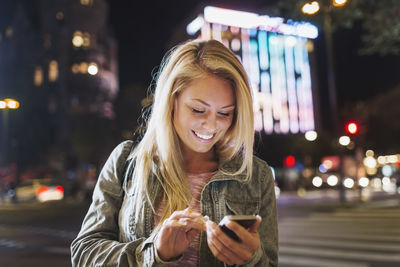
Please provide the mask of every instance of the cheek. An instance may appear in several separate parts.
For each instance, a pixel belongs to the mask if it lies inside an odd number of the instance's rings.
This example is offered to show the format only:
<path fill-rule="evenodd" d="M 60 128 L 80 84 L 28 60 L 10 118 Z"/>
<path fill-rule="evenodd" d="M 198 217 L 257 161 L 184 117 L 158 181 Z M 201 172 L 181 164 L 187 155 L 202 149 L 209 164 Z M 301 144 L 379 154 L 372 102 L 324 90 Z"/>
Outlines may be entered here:
<path fill-rule="evenodd" d="M 197 120 L 192 116 L 189 115 L 191 114 L 182 113 L 178 115 L 180 116 L 174 116 L 175 127 L 179 127 L 183 132 L 183 130 L 192 128 L 194 124 L 195 124 Z"/>
<path fill-rule="evenodd" d="M 220 129 L 221 129 L 225 131 L 229 129 L 232 124 L 232 120 L 233 122 L 232 118 L 228 119 L 224 119 L 224 120 L 220 122 Z"/>

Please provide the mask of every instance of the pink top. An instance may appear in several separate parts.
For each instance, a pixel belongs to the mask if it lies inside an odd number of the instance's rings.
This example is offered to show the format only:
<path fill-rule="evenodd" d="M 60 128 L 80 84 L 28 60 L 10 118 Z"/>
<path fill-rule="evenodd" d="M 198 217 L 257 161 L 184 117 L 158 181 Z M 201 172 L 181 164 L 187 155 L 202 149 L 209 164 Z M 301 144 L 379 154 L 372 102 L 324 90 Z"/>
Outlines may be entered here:
<path fill-rule="evenodd" d="M 190 204 L 190 208 L 201 213 L 201 193 L 204 187 L 209 181 L 216 172 L 207 172 L 209 173 L 193 174 L 189 173 L 187 178 L 188 178 L 189 185 L 192 196 Z M 183 255 L 183 259 L 175 263 L 169 264 L 167 265 L 172 267 L 175 266 L 195 267 L 199 266 L 199 252 L 200 238 L 201 232 L 199 231 L 196 235 L 188 248 Z M 155 217 L 155 224 L 156 226 L 160 219 L 159 213 L 160 215 L 163 209 L 164 209 L 166 204 L 165 201 L 162 201 L 157 208 L 157 211 Z"/>

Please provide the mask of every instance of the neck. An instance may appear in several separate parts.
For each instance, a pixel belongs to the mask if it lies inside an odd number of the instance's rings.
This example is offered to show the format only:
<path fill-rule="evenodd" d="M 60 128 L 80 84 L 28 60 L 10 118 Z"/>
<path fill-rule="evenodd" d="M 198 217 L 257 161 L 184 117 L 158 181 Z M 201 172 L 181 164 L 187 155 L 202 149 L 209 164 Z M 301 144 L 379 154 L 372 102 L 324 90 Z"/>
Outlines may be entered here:
<path fill-rule="evenodd" d="M 185 170 L 189 173 L 200 173 L 211 172 L 216 170 L 218 166 L 218 160 L 215 152 L 214 149 L 206 153 L 198 153 L 191 151 L 184 151 L 184 158 Z"/>

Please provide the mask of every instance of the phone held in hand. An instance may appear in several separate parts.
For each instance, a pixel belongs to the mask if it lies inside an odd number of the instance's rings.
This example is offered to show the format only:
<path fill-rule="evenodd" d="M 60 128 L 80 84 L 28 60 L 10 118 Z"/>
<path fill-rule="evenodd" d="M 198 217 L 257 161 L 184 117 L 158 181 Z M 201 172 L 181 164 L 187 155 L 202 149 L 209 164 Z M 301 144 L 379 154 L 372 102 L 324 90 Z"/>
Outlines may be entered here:
<path fill-rule="evenodd" d="M 236 241 L 240 242 L 240 240 L 238 236 L 231 230 L 224 225 L 227 223 L 230 219 L 230 221 L 234 221 L 236 222 L 246 229 L 250 227 L 254 224 L 256 220 L 256 216 L 254 215 L 227 215 L 220 221 L 219 226 L 223 232 L 229 236 Z"/>

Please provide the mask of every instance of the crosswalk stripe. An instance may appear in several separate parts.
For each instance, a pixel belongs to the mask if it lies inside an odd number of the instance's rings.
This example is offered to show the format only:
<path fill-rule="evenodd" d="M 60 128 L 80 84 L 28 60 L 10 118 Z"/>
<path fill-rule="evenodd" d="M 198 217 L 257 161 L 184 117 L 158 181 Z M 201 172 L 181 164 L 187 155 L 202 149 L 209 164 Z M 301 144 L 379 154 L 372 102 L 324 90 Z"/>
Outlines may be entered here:
<path fill-rule="evenodd" d="M 326 217 L 328 216 L 320 217 L 311 216 L 307 218 L 285 218 L 284 220 L 280 220 L 277 222 L 281 223 L 285 223 L 294 222 L 299 223 L 303 222 L 314 223 L 320 223 L 320 221 L 324 221 L 324 223 L 329 223 L 331 224 L 339 222 L 344 222 L 342 223 L 351 222 L 356 222 L 362 224 L 369 223 L 367 224 L 375 223 L 379 223 L 380 226 L 383 223 L 388 224 L 392 224 L 400 222 L 400 220 L 394 220 L 386 218 L 376 219 L 377 218 L 370 219 L 358 218 L 352 217 L 354 218 L 344 217 L 345 218 L 339 217 Z"/>
<path fill-rule="evenodd" d="M 285 237 L 283 236 L 294 237 L 308 237 L 306 236 L 313 237 L 327 238 L 346 239 L 364 240 L 373 241 L 379 241 L 396 242 L 400 242 L 400 236 L 386 235 L 381 234 L 377 235 L 365 234 L 351 233 L 325 232 L 316 232 L 312 230 L 314 229 L 309 229 L 309 231 L 304 231 L 300 232 L 296 229 L 290 229 L 285 231 L 280 231 L 280 236 Z"/>
<path fill-rule="evenodd" d="M 367 220 L 363 221 L 353 220 L 335 220 L 327 218 L 312 218 L 314 219 L 308 218 L 291 218 L 283 221 L 279 221 L 279 225 L 293 224 L 302 225 L 321 225 L 333 227 L 339 225 L 363 227 L 367 227 L 371 228 L 371 226 L 380 228 L 393 229 L 397 229 L 400 224 L 400 222 L 389 222 L 386 220 L 377 221 Z"/>
<path fill-rule="evenodd" d="M 375 226 L 370 229 L 366 228 L 362 228 L 358 225 L 348 225 L 342 226 L 344 225 L 331 224 L 323 225 L 312 223 L 314 224 L 308 223 L 280 223 L 279 228 L 282 232 L 289 231 L 295 227 L 297 231 L 306 231 L 311 229 L 315 232 L 325 231 L 329 230 L 330 231 L 339 231 L 343 233 L 353 233 L 355 232 L 376 235 L 388 234 L 389 235 L 400 235 L 400 229 L 383 227 Z"/>
<path fill-rule="evenodd" d="M 0 246 L 3 246 L 12 248 L 16 248 L 20 249 L 25 248 L 25 245 L 22 243 L 6 239 L 0 239 Z"/>
<path fill-rule="evenodd" d="M 299 245 L 303 245 L 320 246 L 324 247 L 326 246 L 343 248 L 358 249 L 380 250 L 387 251 L 393 251 L 400 252 L 400 244 L 386 243 L 370 242 L 366 243 L 366 242 L 349 241 L 331 240 L 333 239 L 325 240 L 327 239 L 322 240 L 305 238 L 297 237 L 296 238 L 290 237 L 286 237 L 284 238 L 280 238 L 279 242 L 282 244 Z"/>
<path fill-rule="evenodd" d="M 377 214 L 369 213 L 353 213 L 335 212 L 330 214 L 322 213 L 315 213 L 310 216 L 313 217 L 344 217 L 348 218 L 365 219 L 366 217 L 369 219 L 383 219 L 396 220 L 400 220 L 400 214 L 394 213 L 381 213 Z"/>
<path fill-rule="evenodd" d="M 337 217 L 319 216 L 321 217 L 314 216 L 310 216 L 309 220 L 311 221 L 332 222 L 343 222 L 362 223 L 373 224 L 377 223 L 381 224 L 397 226 L 400 225 L 400 220 L 398 219 L 387 219 L 383 220 L 378 218 L 359 218 Z"/>
<path fill-rule="evenodd" d="M 286 256 L 279 256 L 279 265 L 286 264 L 290 266 L 297 266 L 318 267 L 336 267 L 340 266 L 342 267 L 346 266 L 357 267 L 367 267 L 370 265 L 363 263 L 351 262 L 347 261 L 335 260 L 322 259 L 302 257 L 292 256 L 288 256 L 284 255 Z"/>
<path fill-rule="evenodd" d="M 48 252 L 51 253 L 65 255 L 70 255 L 70 253 L 71 253 L 69 248 L 67 247 L 45 247 L 43 250 Z"/>
<path fill-rule="evenodd" d="M 368 202 L 368 206 L 361 208 L 386 208 L 391 207 L 396 208 L 400 207 L 400 199 L 388 199 L 390 200 L 377 201 L 369 203 Z"/>
<path fill-rule="evenodd" d="M 360 252 L 344 250 L 336 249 L 324 249 L 312 247 L 313 248 L 302 248 L 295 246 L 287 246 L 283 245 L 279 247 L 280 253 L 297 254 L 310 256 L 323 257 L 332 257 L 346 259 L 363 260 L 367 260 L 389 262 L 400 262 L 400 254 L 379 253 L 373 252 L 367 251 L 369 252 Z"/>
<path fill-rule="evenodd" d="M 305 218 L 301 217 L 291 218 L 286 218 L 280 221 L 290 221 L 294 220 L 299 221 L 316 221 L 320 220 L 333 221 L 351 221 L 366 222 L 370 221 L 372 222 L 376 222 L 376 221 L 380 222 L 395 223 L 396 221 L 399 222 L 400 218 L 399 219 L 384 217 L 354 217 L 346 216 L 348 217 L 342 216 L 327 216 L 329 215 L 322 216 L 310 215 L 309 217 Z"/>
<path fill-rule="evenodd" d="M 355 208 L 338 208 L 325 212 L 313 212 L 304 216 L 279 218 L 278 222 L 279 232 L 279 261 L 282 267 L 290 266 L 331 267 L 337 266 L 366 267 L 378 263 L 383 266 L 387 264 L 394 265 L 400 262 L 400 207 L 397 202 L 389 203 L 387 201 L 375 206 L 362 205 Z"/>

